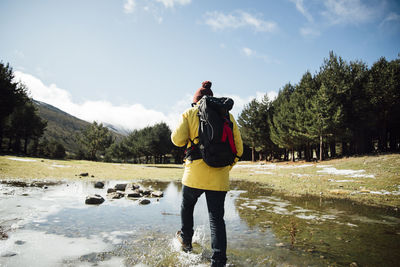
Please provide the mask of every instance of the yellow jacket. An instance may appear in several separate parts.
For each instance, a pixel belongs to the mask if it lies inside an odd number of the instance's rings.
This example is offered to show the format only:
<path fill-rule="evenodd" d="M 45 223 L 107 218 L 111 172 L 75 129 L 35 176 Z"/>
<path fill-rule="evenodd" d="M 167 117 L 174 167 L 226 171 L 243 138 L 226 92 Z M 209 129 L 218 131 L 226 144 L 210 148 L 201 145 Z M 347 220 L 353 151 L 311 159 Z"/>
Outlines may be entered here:
<path fill-rule="evenodd" d="M 229 191 L 229 173 L 233 166 L 220 167 L 218 168 L 208 166 L 201 158 L 197 160 L 191 161 L 186 160 L 185 165 L 184 174 L 181 182 L 186 186 L 194 188 L 217 191 Z M 190 147 L 189 137 L 193 141 L 198 135 L 199 122 L 198 111 L 198 105 L 185 111 L 182 115 L 180 122 L 171 135 L 171 139 L 174 145 L 181 147 L 186 145 Z M 240 133 L 234 117 L 230 114 L 230 119 L 233 124 L 233 132 L 235 144 L 237 151 L 237 156 L 241 157 L 243 153 L 243 145 Z M 198 143 L 198 138 L 193 142 Z M 235 162 L 236 164 L 237 158 Z"/>

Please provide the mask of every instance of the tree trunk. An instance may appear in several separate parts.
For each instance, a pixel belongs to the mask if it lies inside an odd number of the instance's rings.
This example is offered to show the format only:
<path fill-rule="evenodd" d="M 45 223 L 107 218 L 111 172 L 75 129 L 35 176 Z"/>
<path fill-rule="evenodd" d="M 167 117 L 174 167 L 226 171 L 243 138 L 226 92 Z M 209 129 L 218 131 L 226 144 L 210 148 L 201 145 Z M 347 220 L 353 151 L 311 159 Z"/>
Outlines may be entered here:
<path fill-rule="evenodd" d="M 255 162 L 255 149 L 254 144 L 251 149 L 252 149 L 252 162 Z"/>
<path fill-rule="evenodd" d="M 396 137 L 394 129 L 393 131 L 392 129 L 389 133 L 389 146 L 390 146 L 389 148 L 391 152 L 397 151 L 396 150 Z"/>
<path fill-rule="evenodd" d="M 348 149 L 347 142 L 344 142 L 343 140 L 342 145 L 342 156 L 348 156 L 349 152 Z"/>
<path fill-rule="evenodd" d="M 330 143 L 330 154 L 331 158 L 335 158 L 336 156 L 336 144 L 334 141 Z"/>
<path fill-rule="evenodd" d="M 295 162 L 295 152 L 293 147 L 291 150 L 291 161 L 294 162 Z"/>
<path fill-rule="evenodd" d="M 1 129 L 0 130 L 0 153 L 2 150 L 3 137 L 3 133 Z"/>
<path fill-rule="evenodd" d="M 320 146 L 319 160 L 322 161 L 323 159 L 323 138 L 321 134 L 320 137 L 320 144 L 319 148 Z"/>
<path fill-rule="evenodd" d="M 26 156 L 27 152 L 27 148 L 29 140 L 30 139 L 26 138 L 24 140 L 24 153 Z"/>
<path fill-rule="evenodd" d="M 310 145 L 308 142 L 305 147 L 305 159 L 308 163 L 311 159 L 310 154 Z"/>
<path fill-rule="evenodd" d="M 386 121 L 383 121 L 381 127 L 380 125 L 379 136 L 378 148 L 380 152 L 384 152 L 387 151 L 387 140 L 388 140 L 387 136 L 388 132 L 387 125 Z"/>

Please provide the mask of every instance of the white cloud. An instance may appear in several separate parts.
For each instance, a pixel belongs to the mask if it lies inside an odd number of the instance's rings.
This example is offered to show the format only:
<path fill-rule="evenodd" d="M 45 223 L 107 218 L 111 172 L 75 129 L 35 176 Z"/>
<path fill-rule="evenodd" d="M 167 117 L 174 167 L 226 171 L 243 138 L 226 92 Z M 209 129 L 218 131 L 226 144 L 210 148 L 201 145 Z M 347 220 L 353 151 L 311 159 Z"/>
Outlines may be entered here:
<path fill-rule="evenodd" d="M 124 4 L 124 12 L 127 13 L 133 13 L 134 9 L 135 11 L 136 4 L 135 0 L 126 0 Z"/>
<path fill-rule="evenodd" d="M 280 64 L 282 63 L 278 60 L 272 59 L 267 55 L 256 51 L 247 47 L 243 47 L 240 51 L 241 51 L 241 53 L 250 58 L 254 58 L 263 60 L 266 63 L 271 64 Z"/>
<path fill-rule="evenodd" d="M 313 22 L 314 20 L 312 16 L 307 10 L 304 5 L 304 0 L 289 0 L 292 2 L 296 5 L 296 9 L 310 22 Z"/>
<path fill-rule="evenodd" d="M 304 27 L 300 29 L 300 34 L 304 37 L 315 37 L 320 36 L 320 31 L 316 29 L 309 27 Z"/>
<path fill-rule="evenodd" d="M 156 1 L 161 3 L 167 8 L 171 8 L 175 6 L 176 5 L 186 5 L 191 3 L 191 0 L 156 0 Z"/>
<path fill-rule="evenodd" d="M 245 46 L 242 50 L 246 56 L 251 56 L 255 54 L 255 52 L 251 49 L 246 47 Z"/>
<path fill-rule="evenodd" d="M 16 81 L 20 81 L 26 85 L 30 92 L 30 96 L 36 100 L 44 102 L 54 106 L 72 115 L 89 122 L 97 121 L 99 122 L 108 123 L 131 130 L 138 129 L 163 121 L 172 126 L 176 124 L 180 114 L 185 108 L 179 106 L 181 110 L 174 109 L 174 111 L 167 115 L 155 110 L 149 109 L 140 104 L 124 105 L 118 106 L 114 105 L 108 101 L 86 101 L 82 103 L 74 103 L 71 96 L 67 90 L 59 88 L 56 84 L 45 85 L 41 80 L 31 75 L 18 71 L 14 71 Z"/>
<path fill-rule="evenodd" d="M 381 22 L 380 26 L 382 26 L 387 23 L 391 23 L 398 22 L 400 21 L 400 15 L 396 13 L 392 12 L 391 13 L 387 15 L 383 21 Z"/>
<path fill-rule="evenodd" d="M 147 108 L 139 103 L 128 105 L 123 105 L 117 106 L 106 100 L 100 101 L 93 101 L 89 100 L 82 103 L 77 103 L 73 102 L 71 95 L 67 90 L 60 88 L 55 84 L 46 85 L 39 79 L 32 75 L 24 73 L 20 71 L 14 71 L 16 81 L 24 83 L 30 91 L 30 95 L 33 99 L 47 103 L 56 107 L 74 116 L 89 122 L 98 121 L 96 122 L 108 123 L 118 127 L 122 127 L 129 130 L 138 129 L 161 122 L 165 122 L 173 129 L 179 121 L 183 112 L 189 107 L 192 100 L 193 95 L 187 94 L 180 100 L 171 106 L 171 110 L 168 114 L 155 110 Z M 215 96 L 220 96 L 231 97 L 235 103 L 232 112 L 236 119 L 245 105 L 255 98 L 261 100 L 266 93 L 256 92 L 256 96 L 241 97 L 236 95 L 224 94 Z M 273 90 L 267 93 L 270 100 L 274 100 L 277 95 Z"/>
<path fill-rule="evenodd" d="M 332 24 L 357 24 L 366 22 L 371 20 L 375 15 L 376 10 L 377 12 L 377 7 L 369 6 L 364 5 L 360 0 L 328 0 L 324 2 L 326 9 L 322 14 L 329 19 Z"/>
<path fill-rule="evenodd" d="M 276 23 L 272 21 L 266 21 L 260 18 L 259 17 L 243 11 L 236 11 L 229 14 L 225 14 L 221 12 L 213 11 L 215 12 L 208 12 L 204 14 L 205 20 L 205 24 L 209 25 L 213 30 L 235 29 L 239 28 L 248 27 L 253 28 L 257 32 L 272 32 L 276 31 L 278 27 Z"/>

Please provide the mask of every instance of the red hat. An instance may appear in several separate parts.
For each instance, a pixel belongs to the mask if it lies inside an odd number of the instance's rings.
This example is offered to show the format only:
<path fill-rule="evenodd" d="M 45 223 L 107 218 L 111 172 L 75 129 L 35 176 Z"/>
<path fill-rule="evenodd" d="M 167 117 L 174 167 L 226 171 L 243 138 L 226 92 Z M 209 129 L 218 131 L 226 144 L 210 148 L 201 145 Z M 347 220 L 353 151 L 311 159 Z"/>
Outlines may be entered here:
<path fill-rule="evenodd" d="M 213 93 L 211 89 L 211 85 L 212 85 L 211 81 L 204 81 L 201 88 L 197 89 L 193 98 L 193 103 L 197 103 L 204 95 L 213 96 Z"/>

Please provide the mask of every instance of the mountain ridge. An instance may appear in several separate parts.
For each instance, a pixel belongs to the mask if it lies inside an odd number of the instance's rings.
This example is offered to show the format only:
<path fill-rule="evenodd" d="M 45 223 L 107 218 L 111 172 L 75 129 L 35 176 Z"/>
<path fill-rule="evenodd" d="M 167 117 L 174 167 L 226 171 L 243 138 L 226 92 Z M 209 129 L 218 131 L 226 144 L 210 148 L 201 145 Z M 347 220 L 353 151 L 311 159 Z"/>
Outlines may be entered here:
<path fill-rule="evenodd" d="M 38 115 L 44 120 L 47 121 L 47 126 L 42 138 L 51 141 L 55 141 L 63 145 L 68 152 L 76 154 L 81 148 L 77 141 L 76 137 L 80 132 L 91 124 L 91 123 L 76 117 L 56 107 L 44 102 L 32 99 L 32 100 L 38 111 Z M 107 123 L 102 124 L 109 129 L 112 135 L 118 143 L 127 133 L 123 132 L 118 132 L 118 129 L 119 128 Z"/>

